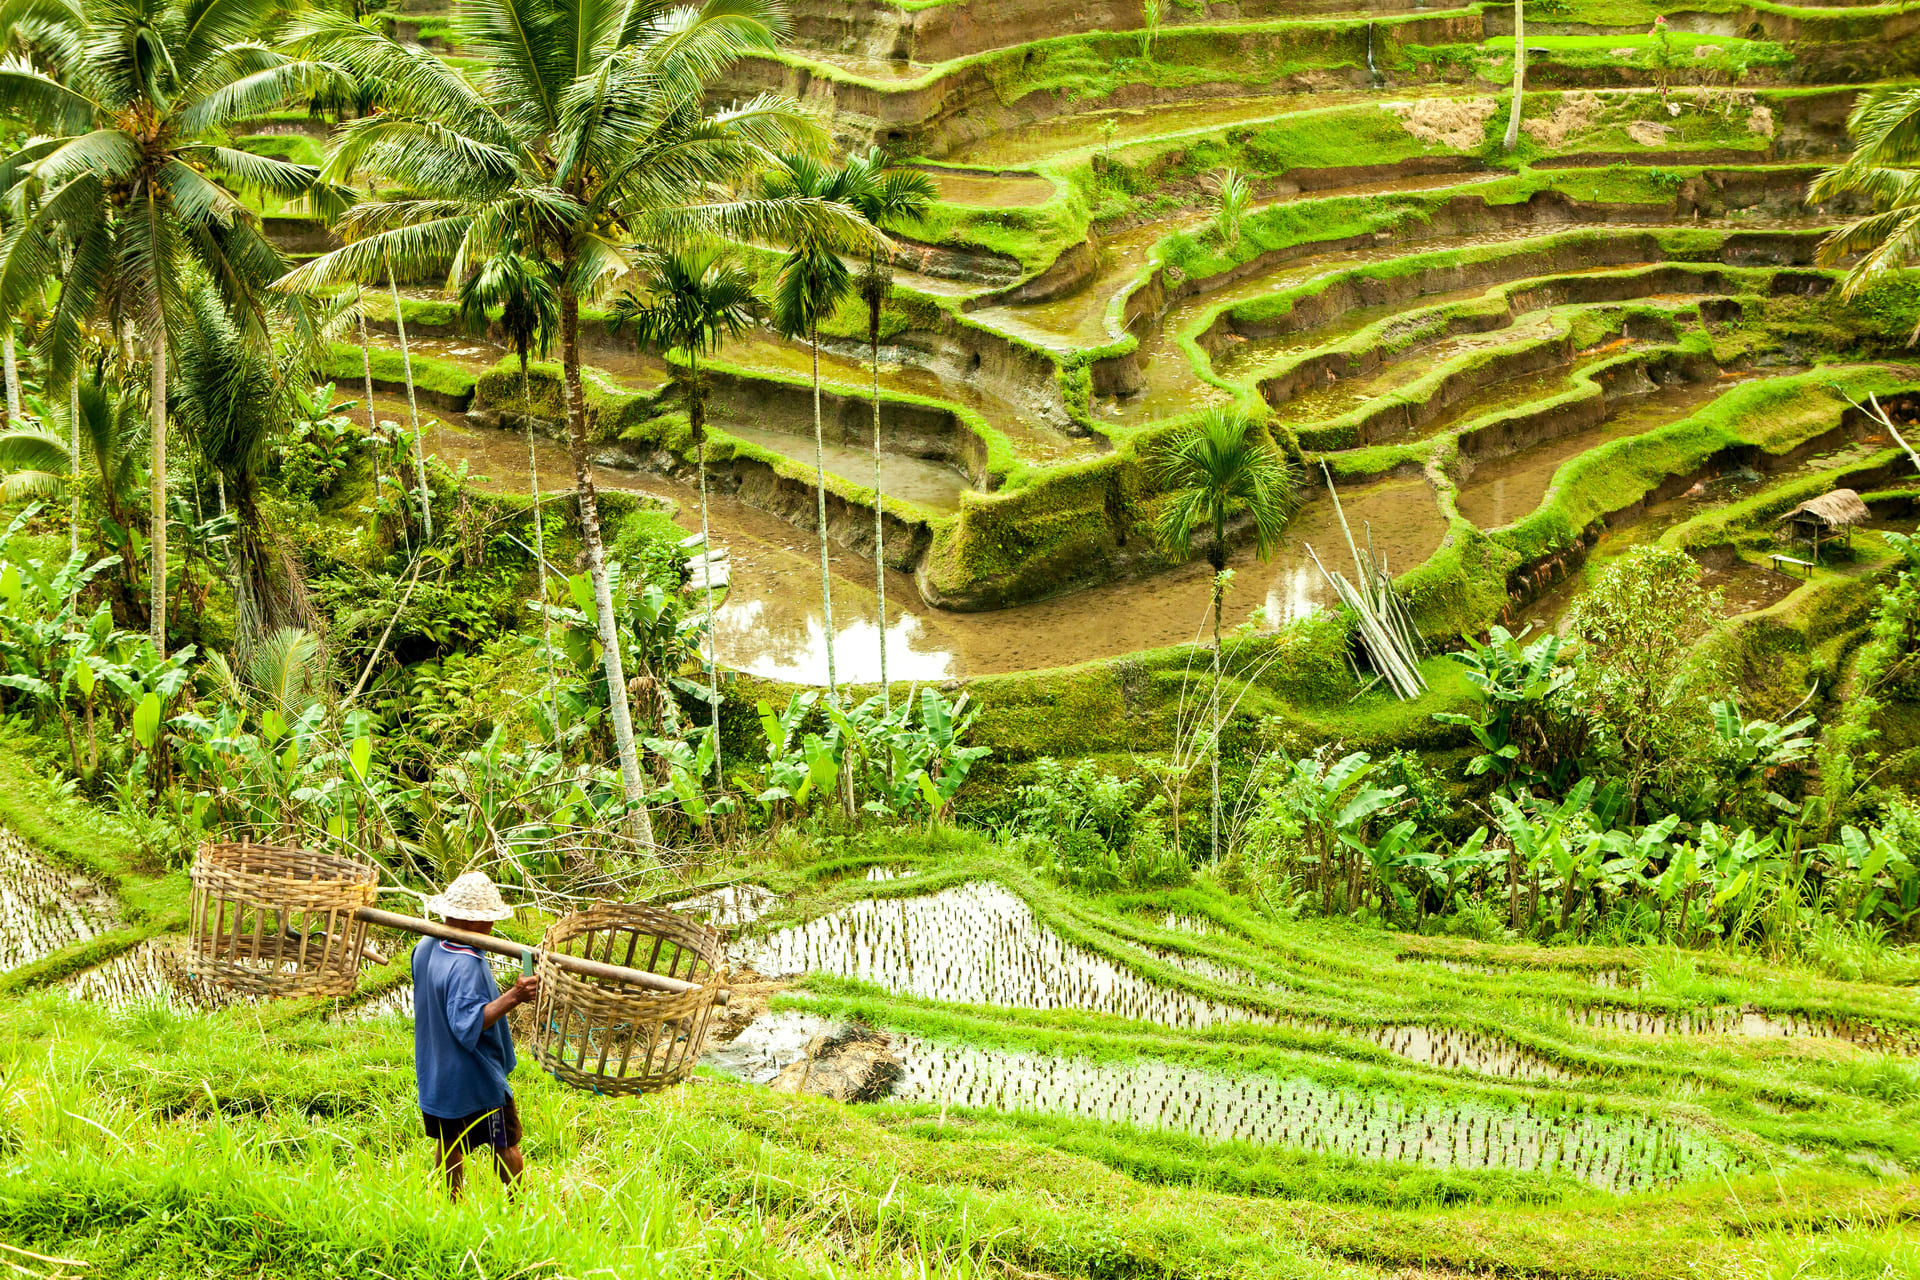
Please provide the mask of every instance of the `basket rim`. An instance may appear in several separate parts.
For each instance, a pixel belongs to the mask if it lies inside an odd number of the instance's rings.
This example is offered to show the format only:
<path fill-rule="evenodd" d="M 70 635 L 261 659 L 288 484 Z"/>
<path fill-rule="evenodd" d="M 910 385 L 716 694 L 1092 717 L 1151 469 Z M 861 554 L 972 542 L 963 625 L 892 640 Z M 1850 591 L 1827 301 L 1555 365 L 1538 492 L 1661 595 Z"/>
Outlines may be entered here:
<path fill-rule="evenodd" d="M 235 866 L 243 856 L 270 860 L 277 856 L 284 859 L 300 858 L 311 870 L 339 871 L 338 881 L 349 884 L 378 882 L 379 866 L 354 857 L 296 845 L 223 841 L 203 843 L 197 847 L 192 872 L 197 876 L 204 869 L 209 872 L 252 877 L 311 880 L 311 875 L 279 876 L 271 866 L 255 869 Z"/>

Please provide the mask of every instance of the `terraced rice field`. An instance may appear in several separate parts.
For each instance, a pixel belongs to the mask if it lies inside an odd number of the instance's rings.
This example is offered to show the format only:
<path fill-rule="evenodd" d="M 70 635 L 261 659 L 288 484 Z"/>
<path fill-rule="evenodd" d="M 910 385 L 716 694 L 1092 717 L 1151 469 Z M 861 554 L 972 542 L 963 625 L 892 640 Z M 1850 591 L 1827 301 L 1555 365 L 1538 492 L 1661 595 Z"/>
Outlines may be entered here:
<path fill-rule="evenodd" d="M 897 530 L 889 617 L 876 626 L 864 546 L 873 477 L 863 327 L 833 328 L 824 340 L 829 484 L 837 492 L 836 645 L 852 679 L 872 676 L 881 642 L 913 678 L 949 678 L 1103 658 L 1187 639 L 1199 619 L 1189 575 L 1143 550 L 1140 469 L 1158 444 L 1211 404 L 1270 412 L 1276 439 L 1301 460 L 1303 514 L 1276 559 L 1264 587 L 1236 584 L 1233 613 L 1272 630 L 1332 599 L 1305 548 L 1330 554 L 1328 483 L 1364 510 L 1424 628 L 1438 636 L 1540 613 L 1602 540 L 1695 483 L 1755 471 L 1857 426 L 1833 387 L 1895 395 L 1918 386 L 1908 365 L 1833 310 L 1834 272 L 1811 266 L 1817 241 L 1846 209 L 1807 204 L 1806 182 L 1847 146 L 1844 119 L 1862 74 L 1906 75 L 1904 19 L 1831 7 L 1776 7 L 1743 26 L 1731 13 L 1676 16 L 1667 45 L 1648 34 L 1652 14 L 1568 11 L 1534 23 L 1520 147 L 1501 150 L 1512 19 L 1502 8 L 1167 10 L 1150 40 L 1136 4 L 1063 16 L 975 0 L 904 9 L 804 4 L 787 48 L 736 67 L 728 88 L 795 94 L 846 144 L 880 143 L 931 175 L 941 199 L 932 216 L 896 235 L 896 293 L 881 353 L 882 477 Z M 812 445 L 805 345 L 763 334 L 728 343 L 716 367 L 717 537 L 735 552 L 721 642 L 745 670 L 800 681 L 824 676 L 823 618 L 794 557 L 808 553 Z M 589 326 L 588 345 L 606 410 L 662 393 L 664 366 Z M 1767 579 L 1754 548 L 1687 542 L 1726 576 L 1734 616 L 1820 594 Z M 688 463 L 632 427 L 600 460 L 656 473 L 605 478 L 687 504 Z M 435 335 L 430 287 L 409 298 L 417 350 L 474 379 L 499 361 L 499 347 Z M 437 435 L 438 451 L 514 482 L 485 439 L 492 392 L 485 377 L 450 409 L 482 408 L 480 431 Z M 1255 197 L 1237 241 L 1214 227 L 1207 182 L 1225 164 L 1247 176 Z M 1905 499 L 1889 458 L 1868 451 L 1849 476 L 1886 509 Z M 452 10 L 406 14 L 402 30 L 459 61 Z M 1471 563 L 1470 589 L 1430 604 Z M 1806 369 L 1844 354 L 1832 377 Z"/>

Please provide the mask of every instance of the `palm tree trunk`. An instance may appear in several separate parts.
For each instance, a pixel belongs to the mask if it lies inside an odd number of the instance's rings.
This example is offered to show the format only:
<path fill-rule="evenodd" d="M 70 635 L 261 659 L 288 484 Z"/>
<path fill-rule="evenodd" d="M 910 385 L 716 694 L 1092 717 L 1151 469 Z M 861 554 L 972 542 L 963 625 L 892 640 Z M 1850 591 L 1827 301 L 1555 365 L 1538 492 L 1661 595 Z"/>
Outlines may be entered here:
<path fill-rule="evenodd" d="M 362 349 L 366 412 L 373 468 L 374 490 L 373 517 L 376 542 L 380 518 L 379 509 L 383 486 L 383 479 L 380 464 L 380 445 L 376 412 L 374 403 L 375 391 L 370 362 L 370 346 L 365 319 L 363 314 L 359 322 Z M 405 524 L 403 520 L 402 531 L 405 537 Z"/>
<path fill-rule="evenodd" d="M 552 646 L 551 618 L 547 610 L 548 599 L 547 562 L 544 553 L 544 525 L 538 476 L 527 358 L 524 350 L 521 355 L 524 424 L 527 440 L 539 597 L 542 604 L 543 639 L 543 662 L 547 697 L 553 722 L 555 751 L 564 758 L 555 678 L 551 660 Z"/>
<path fill-rule="evenodd" d="M 1220 687 L 1222 674 L 1221 654 L 1221 619 L 1224 592 L 1223 569 L 1216 568 L 1213 577 L 1212 595 L 1213 611 L 1213 636 L 1211 714 L 1212 724 L 1211 780 L 1211 820 L 1212 854 L 1216 859 L 1220 857 L 1221 796 L 1220 765 L 1221 731 Z M 1224 546 L 1224 527 L 1219 532 L 1221 540 L 1217 545 Z"/>
<path fill-rule="evenodd" d="M 1525 64 L 1525 41 L 1523 0 L 1514 0 L 1514 21 L 1515 29 L 1514 72 L 1510 116 L 1503 144 L 1503 150 L 1510 151 L 1516 146 L 1521 119 Z"/>
<path fill-rule="evenodd" d="M 884 714 L 890 714 L 890 689 L 887 673 L 887 640 L 888 618 L 886 603 L 882 462 L 881 447 L 882 413 L 879 386 L 878 356 L 880 309 L 877 300 L 869 303 L 869 332 L 872 375 L 875 541 L 876 584 L 878 593 L 879 653 L 879 670 Z"/>
<path fill-rule="evenodd" d="M 5 400 L 9 426 L 17 427 L 21 412 L 21 402 L 18 373 L 15 334 L 9 329 L 0 338 L 0 358 L 4 364 Z"/>
<path fill-rule="evenodd" d="M 644 786 L 638 760 L 616 620 L 612 602 L 596 496 L 588 452 L 578 352 L 579 301 L 571 286 L 561 287 L 563 385 L 566 401 L 569 449 L 575 473 L 584 547 L 594 595 L 598 636 L 603 650 L 603 668 L 607 679 L 610 715 L 626 800 L 635 807 L 633 839 L 650 849 L 655 843 L 651 818 L 643 804 Z"/>
<path fill-rule="evenodd" d="M 156 321 L 151 343 L 151 442 L 152 452 L 150 553 L 150 634 L 156 653 L 161 657 L 166 656 L 167 494 L 167 338 L 164 324 Z"/>
<path fill-rule="evenodd" d="M 809 336 L 812 354 L 813 413 L 815 426 L 817 521 L 820 550 L 820 563 L 829 704 L 838 706 L 834 650 L 834 627 L 831 600 L 828 539 L 824 477 L 824 453 L 818 335 L 816 322 L 809 326 Z"/>
<path fill-rule="evenodd" d="M 394 309 L 397 336 L 403 363 L 403 372 L 414 439 L 414 451 L 422 514 L 424 543 L 433 542 L 433 520 L 431 508 L 431 496 L 424 459 L 424 448 L 401 302 L 390 261 L 387 272 Z"/>
<path fill-rule="evenodd" d="M 708 481 L 705 468 L 706 446 L 703 399 L 699 381 L 696 351 L 691 343 L 688 348 L 689 368 L 689 419 L 697 442 L 701 525 L 701 547 L 707 558 L 704 597 L 709 647 L 710 677 L 710 704 L 716 778 L 723 792 L 725 788 L 721 742 L 720 697 L 718 690 L 718 641 L 714 615 L 714 597 L 712 579 L 714 568 L 709 526 Z"/>
<path fill-rule="evenodd" d="M 69 483 L 70 491 L 70 555 L 78 555 L 80 548 L 80 526 L 82 518 L 82 500 L 80 486 L 81 431 L 78 388 L 79 375 L 77 367 L 70 383 L 69 408 L 69 442 L 71 478 Z"/>

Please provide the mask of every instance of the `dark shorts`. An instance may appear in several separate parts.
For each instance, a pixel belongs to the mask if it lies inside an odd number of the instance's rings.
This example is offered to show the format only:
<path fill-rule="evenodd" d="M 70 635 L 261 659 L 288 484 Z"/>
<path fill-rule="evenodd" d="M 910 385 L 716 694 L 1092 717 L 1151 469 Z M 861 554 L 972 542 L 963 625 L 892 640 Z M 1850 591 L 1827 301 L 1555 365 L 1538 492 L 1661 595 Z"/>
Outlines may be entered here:
<path fill-rule="evenodd" d="M 426 1134 L 444 1148 L 466 1152 L 488 1147 L 498 1150 L 519 1146 L 522 1138 L 522 1131 L 514 1098 L 509 1093 L 502 1107 L 457 1118 L 448 1118 L 422 1113 Z"/>

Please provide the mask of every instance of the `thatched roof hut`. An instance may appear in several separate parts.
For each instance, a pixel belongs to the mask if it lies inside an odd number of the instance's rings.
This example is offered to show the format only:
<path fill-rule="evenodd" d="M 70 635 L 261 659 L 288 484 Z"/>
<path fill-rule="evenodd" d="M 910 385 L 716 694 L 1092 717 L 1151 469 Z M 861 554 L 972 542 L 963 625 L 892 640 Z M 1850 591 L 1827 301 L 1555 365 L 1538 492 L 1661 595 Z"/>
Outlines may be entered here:
<path fill-rule="evenodd" d="M 1778 523 L 1818 523 L 1825 531 L 1832 532 L 1869 520 L 1872 514 L 1855 490 L 1849 489 L 1837 489 L 1827 494 L 1805 502 L 1783 515 Z"/>
<path fill-rule="evenodd" d="M 1790 540 L 1811 543 L 1816 557 L 1822 541 L 1843 534 L 1850 545 L 1851 527 L 1870 519 L 1871 512 L 1855 490 L 1838 489 L 1803 503 L 1783 515 L 1777 523 L 1786 526 Z"/>

